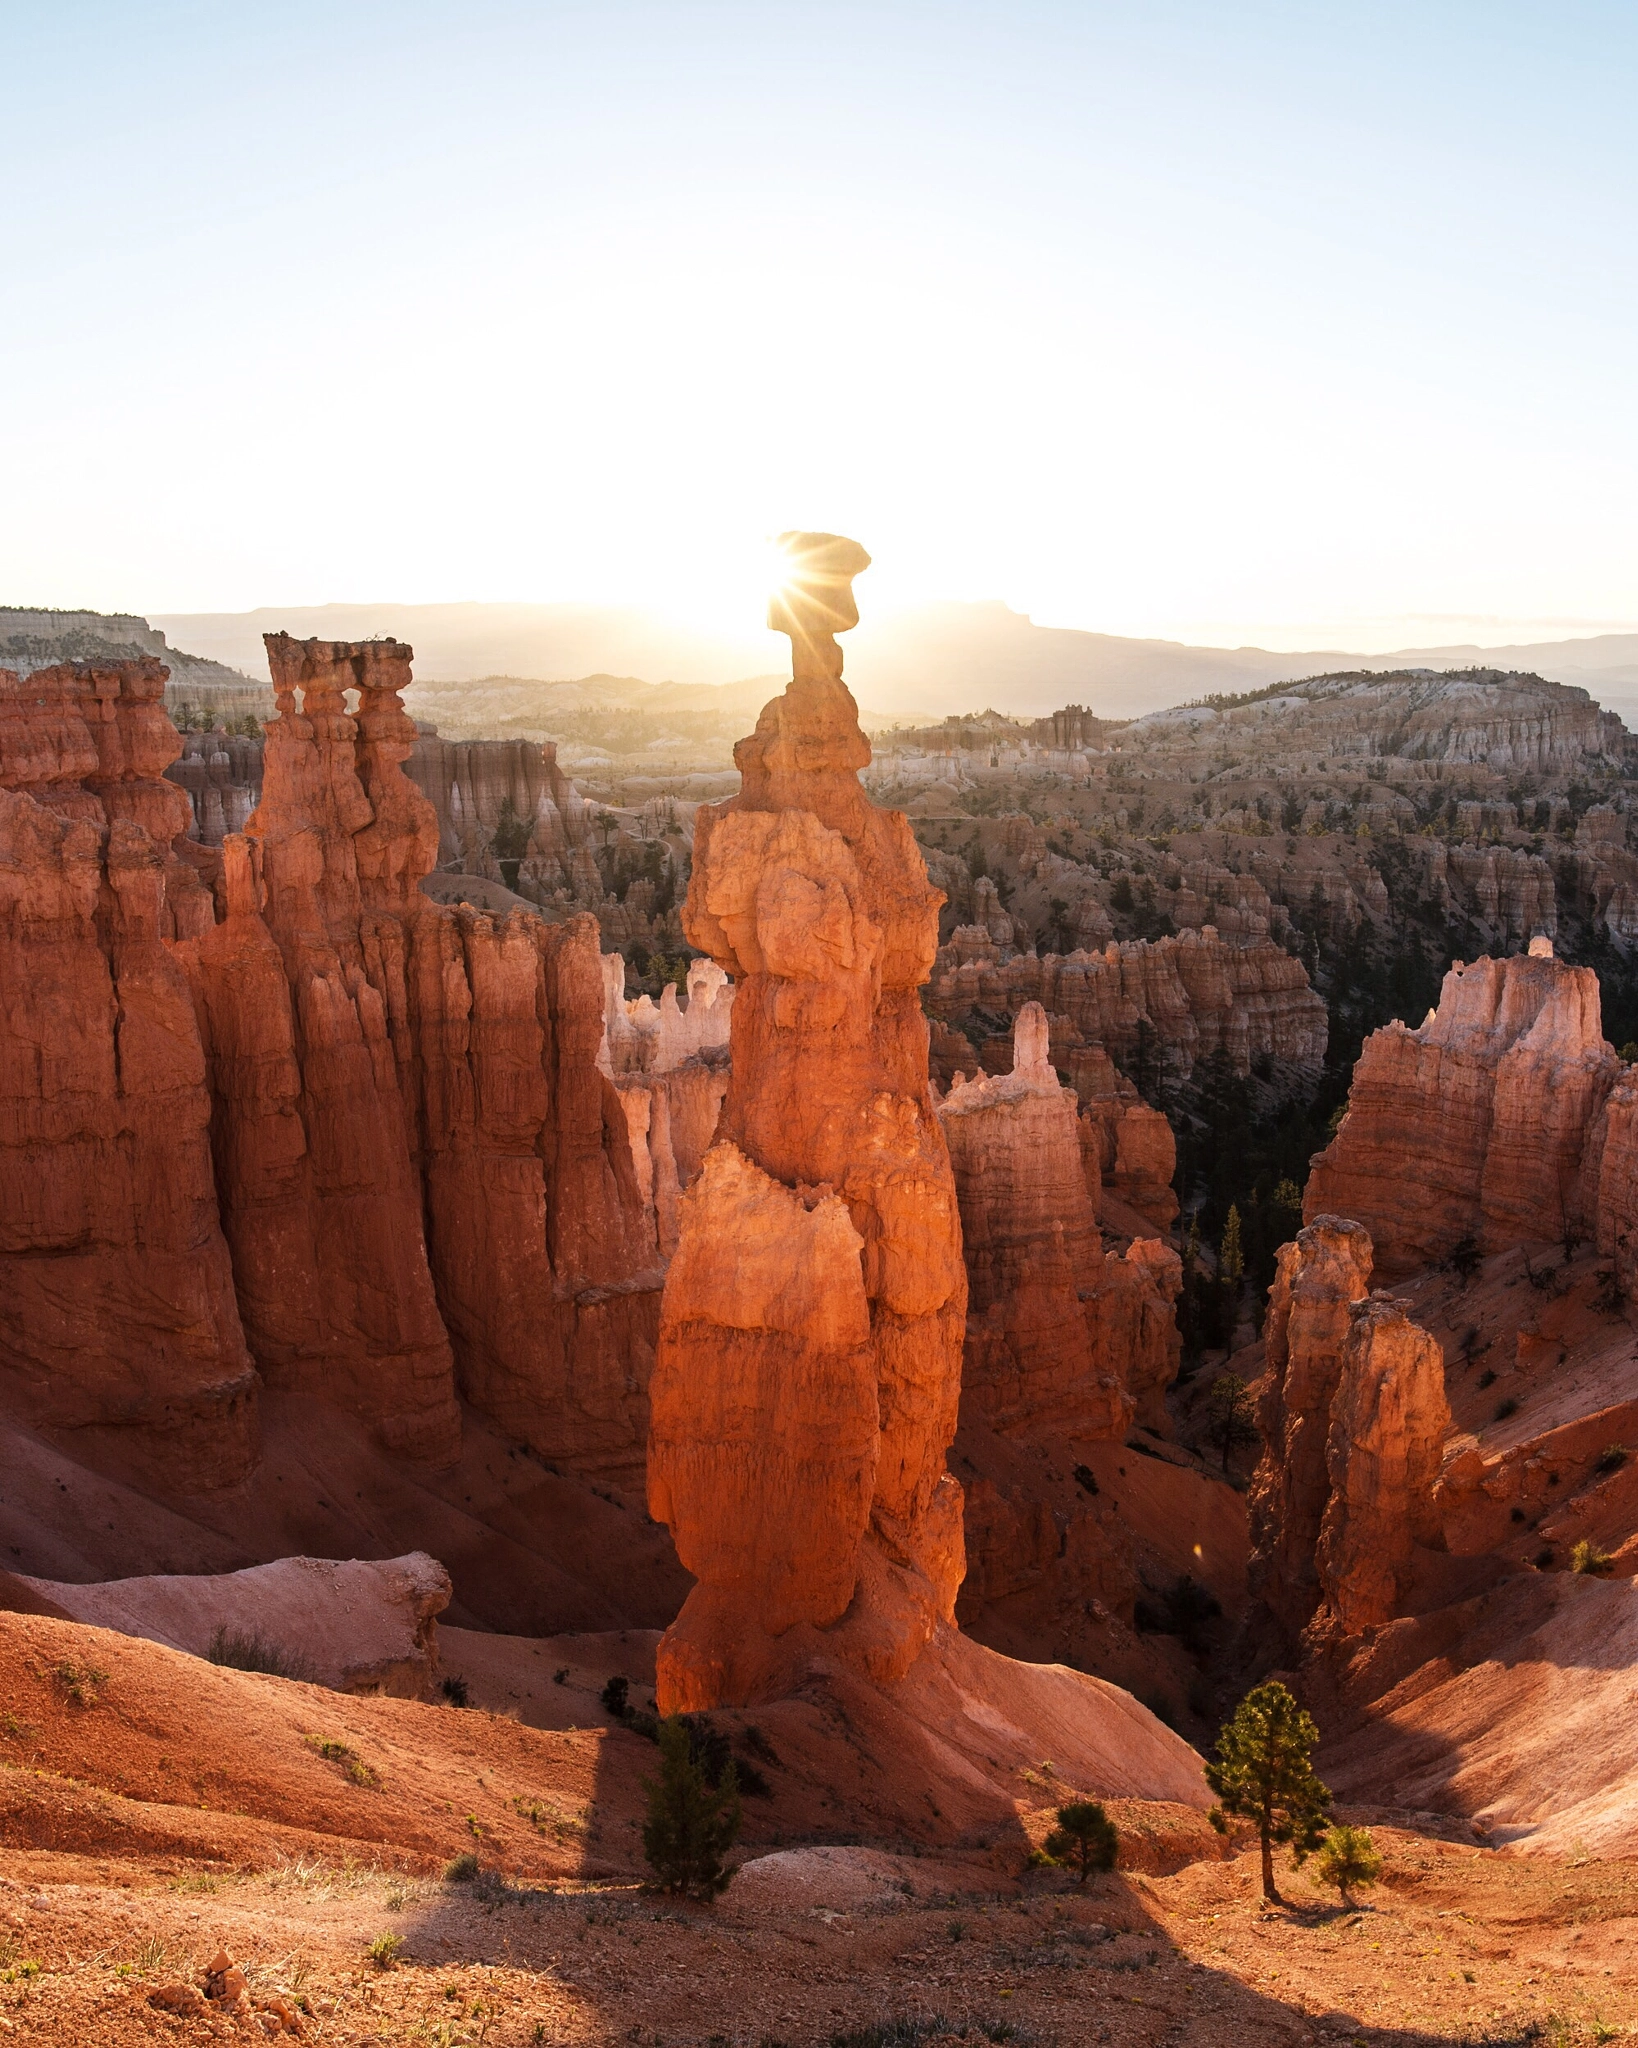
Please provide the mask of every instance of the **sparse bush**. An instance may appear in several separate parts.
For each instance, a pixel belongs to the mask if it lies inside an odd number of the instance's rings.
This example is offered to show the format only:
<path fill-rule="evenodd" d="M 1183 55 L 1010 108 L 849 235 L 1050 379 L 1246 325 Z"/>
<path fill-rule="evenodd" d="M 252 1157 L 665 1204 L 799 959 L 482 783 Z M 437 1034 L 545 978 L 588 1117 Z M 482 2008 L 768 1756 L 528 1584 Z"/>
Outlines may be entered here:
<path fill-rule="evenodd" d="M 1079 1883 L 1084 1886 L 1089 1873 L 1114 1869 L 1118 1853 L 1118 1833 L 1099 1801 L 1075 1801 L 1057 1809 L 1057 1825 L 1048 1836 L 1044 1845 L 1047 1854 L 1056 1862 L 1069 1864 L 1076 1869 Z"/>
<path fill-rule="evenodd" d="M 1619 1469 L 1627 1462 L 1629 1455 L 1627 1448 L 1619 1443 L 1612 1443 L 1603 1451 L 1595 1462 L 1593 1468 L 1594 1473 L 1600 1476 L 1607 1476 Z"/>
<path fill-rule="evenodd" d="M 1607 1576 L 1613 1571 L 1614 1561 L 1612 1555 L 1601 1550 L 1588 1539 L 1583 1538 L 1574 1545 L 1571 1553 L 1570 1568 L 1573 1573 L 1592 1576 Z"/>
<path fill-rule="evenodd" d="M 1090 1496 L 1096 1497 L 1100 1493 L 1097 1481 L 1092 1469 L 1082 1462 L 1074 1467 L 1072 1475 L 1077 1485 Z"/>
<path fill-rule="evenodd" d="M 1337 1823 L 1330 1828 L 1316 1858 L 1315 1882 L 1337 1885 L 1343 1905 L 1351 1905 L 1351 1891 L 1354 1886 L 1374 1883 L 1382 1870 L 1382 1860 L 1367 1829 Z"/>
<path fill-rule="evenodd" d="M 730 1759 L 715 1787 L 708 1783 L 705 1770 L 692 1753 L 691 1731 L 680 1717 L 671 1716 L 659 1723 L 660 1775 L 643 1781 L 648 1805 L 643 1831 L 644 1853 L 662 1889 L 677 1894 L 693 1893 L 709 1898 L 724 1890 L 732 1877 L 723 1860 L 738 1835 L 741 1815 L 736 1768 Z"/>
<path fill-rule="evenodd" d="M 452 1884 L 465 1884 L 475 1882 L 479 1875 L 481 1867 L 477 1854 L 470 1852 L 463 1852 L 454 1857 L 445 1867 L 443 1873 L 444 1882 Z"/>
<path fill-rule="evenodd" d="M 1483 1254 L 1476 1240 L 1470 1236 L 1458 1241 L 1449 1254 L 1446 1263 L 1459 1277 L 1465 1285 L 1473 1277 L 1483 1262 Z"/>
<path fill-rule="evenodd" d="M 553 1672 L 553 1683 L 561 1686 L 566 1684 L 570 1674 L 569 1667 L 563 1667 Z"/>
<path fill-rule="evenodd" d="M 65 1695 L 77 1705 L 88 1707 L 96 1704 L 100 1688 L 108 1682 L 109 1674 L 106 1670 L 65 1659 L 52 1666 L 50 1675 Z"/>
<path fill-rule="evenodd" d="M 380 1969 L 387 1969 L 392 1967 L 403 1946 L 403 1937 L 391 1932 L 384 1931 L 377 1934 L 370 1943 L 367 1951 L 371 1961 Z"/>
<path fill-rule="evenodd" d="M 1486 1368 L 1479 1376 L 1476 1384 L 1480 1390 L 1485 1390 L 1495 1383 L 1497 1375 L 1494 1369 Z"/>
<path fill-rule="evenodd" d="M 629 1680 L 624 1675 L 614 1675 L 607 1680 L 601 1691 L 600 1698 L 604 1709 L 617 1719 L 625 1719 L 628 1713 Z"/>
<path fill-rule="evenodd" d="M 447 1703 L 456 1708 L 464 1709 L 470 1706 L 469 1686 L 465 1678 L 457 1675 L 450 1675 L 443 1678 L 441 1685 L 441 1692 Z"/>
<path fill-rule="evenodd" d="M 218 1666 L 275 1676 L 286 1680 L 313 1682 L 314 1673 L 311 1663 L 302 1655 L 271 1642 L 254 1631 L 231 1630 L 224 1624 L 216 1627 L 207 1653 L 208 1661 Z"/>
<path fill-rule="evenodd" d="M 1508 1419 L 1518 1412 L 1520 1404 L 1517 1398 L 1509 1396 L 1503 1399 L 1497 1406 L 1494 1412 L 1494 1420 L 1499 1423 Z"/>

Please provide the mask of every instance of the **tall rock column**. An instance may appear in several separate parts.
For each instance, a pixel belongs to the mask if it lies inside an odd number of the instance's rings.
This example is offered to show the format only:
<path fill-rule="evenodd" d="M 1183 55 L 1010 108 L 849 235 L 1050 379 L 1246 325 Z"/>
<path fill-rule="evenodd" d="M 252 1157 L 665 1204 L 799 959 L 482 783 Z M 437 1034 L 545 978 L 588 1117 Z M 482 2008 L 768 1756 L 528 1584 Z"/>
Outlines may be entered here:
<path fill-rule="evenodd" d="M 1369 1294 L 1373 1255 L 1370 1235 L 1358 1224 L 1337 1215 L 1319 1215 L 1279 1251 L 1265 1326 L 1267 1369 L 1256 1420 L 1265 1448 L 1250 1491 L 1251 1590 L 1294 1633 L 1307 1626 L 1322 1596 L 1314 1559 L 1330 1491 L 1326 1444 L 1352 1307 Z"/>
<path fill-rule="evenodd" d="M 703 1173 L 679 1201 L 679 1243 L 666 1280 L 651 1401 L 649 1500 L 698 1583 L 659 1649 L 659 1695 L 664 1712 L 770 1696 L 792 1680 L 805 1657 L 821 1647 L 886 1682 L 903 1675 L 940 1622 L 950 1622 L 963 1568 L 960 1489 L 944 1467 L 956 1423 L 967 1288 L 951 1163 L 927 1087 L 928 1036 L 917 993 L 934 960 L 940 904 L 904 815 L 872 807 L 857 779 L 870 757 L 834 635 L 858 622 L 850 584 L 870 559 L 854 542 L 828 535 L 785 536 L 789 578 L 769 617 L 793 642 L 793 681 L 736 749 L 742 794 L 699 813 L 684 926 L 691 942 L 736 978 L 729 1089 Z"/>

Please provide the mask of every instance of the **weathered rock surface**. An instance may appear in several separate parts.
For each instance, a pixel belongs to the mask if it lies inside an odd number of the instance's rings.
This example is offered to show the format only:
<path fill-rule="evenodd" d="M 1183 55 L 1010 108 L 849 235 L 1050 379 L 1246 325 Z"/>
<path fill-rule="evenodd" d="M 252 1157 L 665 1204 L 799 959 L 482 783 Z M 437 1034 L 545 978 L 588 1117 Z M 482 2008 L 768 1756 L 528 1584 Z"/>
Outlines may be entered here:
<path fill-rule="evenodd" d="M 1327 1014 L 1301 963 L 1265 938 L 1234 944 L 1210 927 L 1155 941 L 1110 942 L 1102 951 L 1001 957 L 1001 949 L 985 934 L 961 933 L 938 953 L 928 998 L 929 1015 L 960 1028 L 976 1009 L 1013 1015 L 1028 1001 L 1039 1002 L 1049 1015 L 1053 1063 L 1072 1072 L 1077 1050 L 1097 1045 L 1129 1066 L 1143 1031 L 1149 1032 L 1157 1059 L 1163 1046 L 1173 1078 L 1186 1079 L 1200 1059 L 1221 1051 L 1237 1073 L 1249 1073 L 1253 1059 L 1264 1057 L 1306 1069 L 1324 1059 Z"/>
<path fill-rule="evenodd" d="M 1357 1218 L 1370 1233 L 1382 1271 L 1401 1275 L 1445 1257 L 1465 1239 L 1490 1252 L 1517 1243 L 1592 1234 L 1601 1207 L 1597 1169 L 1605 1105 L 1623 1066 L 1602 1035 L 1597 977 L 1552 957 L 1550 940 L 1537 939 L 1527 956 L 1479 961 L 1446 974 L 1438 1008 L 1417 1030 L 1396 1022 L 1371 1035 L 1356 1066 L 1347 1113 L 1330 1147 L 1316 1157 L 1305 1193 L 1305 1213 L 1335 1212 Z"/>
<path fill-rule="evenodd" d="M 927 1087 L 927 1030 L 916 995 L 932 964 L 939 902 L 902 814 L 875 810 L 857 782 L 868 755 L 834 635 L 857 621 L 850 583 L 869 560 L 855 544 L 828 536 L 789 536 L 792 582 L 769 616 L 793 641 L 793 682 L 736 750 L 742 795 L 699 814 L 685 926 L 692 942 L 735 976 L 731 1082 L 701 1178 L 681 1197 L 679 1245 L 667 1278 L 652 1395 L 648 1498 L 699 1582 L 660 1648 L 662 1711 L 765 1696 L 815 1638 L 881 1683 L 903 1676 L 953 1604 L 963 1570 L 960 1490 L 944 1466 L 955 1431 L 966 1286 L 951 1165 Z"/>
<path fill-rule="evenodd" d="M 1249 1573 L 1250 1589 L 1293 1634 L 1307 1625 L 1322 1595 L 1316 1559 L 1331 1483 L 1326 1450 L 1352 1306 L 1368 1297 L 1372 1272 L 1372 1240 L 1361 1226 L 1335 1214 L 1313 1217 L 1296 1239 L 1280 1248 L 1265 1323 L 1266 1370 L 1259 1398 L 1257 1424 L 1265 1448 L 1248 1496 L 1252 1552 Z"/>
<path fill-rule="evenodd" d="M 1410 1320 L 1403 1302 L 1369 1291 L 1373 1247 L 1360 1225 L 1329 1214 L 1312 1220 L 1279 1254 L 1265 1332 L 1267 1365 L 1257 1420 L 1266 1447 L 1251 1489 L 1251 1590 L 1293 1636 L 1312 1623 L 1347 1638 L 1394 1618 L 1408 1590 L 1415 1547 L 1444 1547 L 1436 1485 L 1451 1423 L 1439 1340 Z"/>
<path fill-rule="evenodd" d="M 1320 1587 L 1336 1629 L 1346 1638 L 1393 1619 L 1410 1588 L 1414 1546 L 1443 1547 L 1435 1485 L 1452 1419 L 1445 1391 L 1443 1354 L 1437 1339 L 1410 1321 L 1402 1302 L 1376 1294 L 1350 1307 L 1348 1331 L 1326 1439 L 1326 1463 L 1330 1487 L 1315 1562 Z"/>
<path fill-rule="evenodd" d="M 1074 1090 L 1062 1087 L 1050 1062 L 1046 1015 L 1032 1002 L 1018 1013 L 1012 1072 L 958 1083 L 938 1107 L 956 1178 L 970 1291 L 962 1381 L 964 1408 L 1000 1432 L 1069 1439 L 1122 1437 L 1136 1415 L 1165 1427 L 1163 1390 L 1175 1374 L 1180 1350 L 1172 1307 L 1182 1280 L 1178 1255 L 1152 1237 L 1136 1239 L 1123 1260 L 1106 1257 L 1098 1224 L 1098 1163 L 1077 1120 Z"/>
<path fill-rule="evenodd" d="M 262 801 L 218 849 L 199 843 L 191 794 L 165 776 L 181 747 L 160 701 L 166 672 L 157 661 L 57 666 L 0 687 L 1 988 L 0 1245 L 0 1359 L 12 1411 L 38 1424 L 119 1428 L 184 1490 L 232 1483 L 255 1457 L 256 1371 L 268 1382 L 351 1407 L 396 1451 L 446 1465 L 459 1449 L 458 1391 L 487 1410 L 515 1437 L 569 1468 L 630 1476 L 641 1466 L 662 1257 L 660 1207 L 640 1171 L 620 1093 L 600 1066 L 605 1002 L 596 924 L 433 906 L 419 890 L 439 843 L 433 808 L 402 772 L 416 735 L 400 704 L 411 652 L 397 643 L 298 643 L 276 634 L 268 643 L 278 705 L 261 749 Z M 674 1077 L 673 1162 L 681 1185 L 709 1139 L 710 1085 Z"/>
<path fill-rule="evenodd" d="M 254 1379 L 217 1214 L 203 1058 L 187 982 L 166 940 L 211 919 L 210 900 L 170 846 L 187 821 L 188 799 L 162 778 L 177 741 L 159 702 L 165 671 L 157 661 L 105 666 L 82 662 L 0 679 L 0 1359 L 13 1411 L 39 1424 L 112 1427 L 168 1464 L 179 1484 L 240 1477 L 255 1454 Z"/>
<path fill-rule="evenodd" d="M 283 1676 L 299 1676 L 337 1691 L 423 1698 L 430 1695 L 439 1670 L 436 1618 L 451 1602 L 450 1575 L 436 1559 L 417 1552 L 383 1561 L 292 1557 L 218 1576 L 147 1576 L 84 1585 L 25 1578 L 21 1584 L 75 1621 L 168 1645 L 194 1656 L 235 1663 L 269 1650 L 283 1662 Z"/>

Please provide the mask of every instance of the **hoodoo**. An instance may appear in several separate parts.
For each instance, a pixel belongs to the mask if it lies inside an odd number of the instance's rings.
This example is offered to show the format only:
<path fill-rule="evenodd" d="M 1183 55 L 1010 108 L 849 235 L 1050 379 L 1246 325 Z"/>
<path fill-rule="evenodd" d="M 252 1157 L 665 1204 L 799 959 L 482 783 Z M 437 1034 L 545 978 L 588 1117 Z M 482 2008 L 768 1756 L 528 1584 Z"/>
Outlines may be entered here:
<path fill-rule="evenodd" d="M 927 1028 L 916 993 L 932 969 L 940 904 L 904 815 L 872 806 L 857 779 L 869 756 L 835 636 L 858 621 L 850 584 L 870 559 L 855 543 L 832 535 L 785 535 L 789 580 L 770 608 L 770 624 L 792 638 L 793 679 L 736 749 L 742 794 L 700 814 L 684 926 L 690 941 L 736 977 L 729 1090 L 702 1176 L 681 1200 L 679 1243 L 665 1285 L 651 1403 L 648 1498 L 698 1583 L 659 1649 L 661 1711 L 746 1701 L 778 1689 L 819 1644 L 882 1683 L 902 1675 L 952 1608 L 963 1570 L 960 1488 L 944 1467 L 956 1423 L 967 1290 L 951 1164 L 927 1086 Z"/>

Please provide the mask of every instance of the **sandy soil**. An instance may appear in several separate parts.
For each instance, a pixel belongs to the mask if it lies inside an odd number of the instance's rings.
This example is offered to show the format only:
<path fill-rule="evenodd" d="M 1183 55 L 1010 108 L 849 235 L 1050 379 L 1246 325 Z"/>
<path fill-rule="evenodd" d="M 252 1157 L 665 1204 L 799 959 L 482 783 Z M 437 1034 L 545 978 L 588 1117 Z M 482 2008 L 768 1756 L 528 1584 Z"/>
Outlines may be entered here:
<path fill-rule="evenodd" d="M 1591 2042 L 1638 2028 L 1638 1862 L 1487 1851 L 1448 1823 L 1362 1809 L 1389 1861 L 1384 1883 L 1347 1912 L 1292 1872 L 1287 1910 L 1263 1910 L 1249 1854 L 1224 1855 L 1194 1808 L 1112 1799 L 1128 1867 L 1087 1887 L 1026 1860 L 1074 1779 L 1048 1758 L 1008 1767 L 994 1732 L 994 1769 L 958 1810 L 929 1811 L 913 1753 L 875 1752 L 888 1726 L 842 1725 L 858 1704 L 824 1689 L 759 1715 L 766 1797 L 746 1799 L 742 1873 L 715 1907 L 681 1903 L 643 1891 L 638 1822 L 654 1749 L 601 1712 L 592 1683 L 621 1665 L 639 1693 L 653 1641 L 642 1632 L 523 1646 L 578 1659 L 529 1684 L 502 1645 L 471 1684 L 519 1692 L 508 1713 L 358 1697 L 209 1666 L 158 1646 L 46 1618 L 0 1615 L 0 2037 L 48 2045 L 268 2038 L 282 2005 L 309 2041 L 477 2048 L 632 2043 L 648 2048 L 820 2048 L 958 2038 L 1061 2044 Z M 251 2010 L 171 2012 L 219 1949 L 246 1971 Z M 450 1882 L 444 1867 L 464 1851 L 480 1859 L 478 1882 Z M 743 1757 L 745 1717 L 718 1717 Z M 1011 1817 L 995 1819 L 1005 1780 Z"/>

